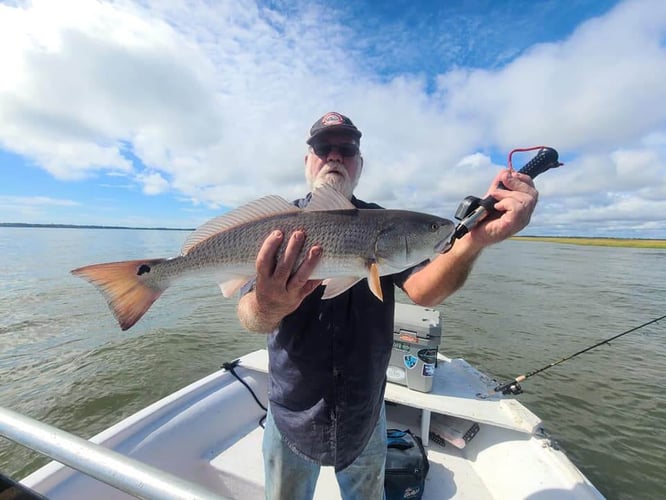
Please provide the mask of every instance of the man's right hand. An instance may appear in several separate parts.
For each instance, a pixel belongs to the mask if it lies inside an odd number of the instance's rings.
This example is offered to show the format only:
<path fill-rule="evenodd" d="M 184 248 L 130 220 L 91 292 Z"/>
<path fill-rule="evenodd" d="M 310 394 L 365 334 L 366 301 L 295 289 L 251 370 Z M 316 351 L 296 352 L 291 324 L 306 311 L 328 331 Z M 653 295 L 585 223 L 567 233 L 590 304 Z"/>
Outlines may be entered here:
<path fill-rule="evenodd" d="M 309 250 L 302 263 L 296 268 L 298 257 L 305 243 L 305 233 L 299 230 L 292 233 L 282 256 L 278 259 L 278 253 L 284 239 L 284 234 L 280 231 L 273 231 L 265 240 L 257 255 L 256 266 L 256 282 L 254 291 L 243 296 L 238 306 L 238 314 L 242 324 L 251 331 L 269 332 L 275 329 L 283 318 L 298 308 L 304 298 L 320 285 L 323 280 L 310 280 L 309 278 L 319 262 L 322 254 L 322 247 L 315 245 Z"/>

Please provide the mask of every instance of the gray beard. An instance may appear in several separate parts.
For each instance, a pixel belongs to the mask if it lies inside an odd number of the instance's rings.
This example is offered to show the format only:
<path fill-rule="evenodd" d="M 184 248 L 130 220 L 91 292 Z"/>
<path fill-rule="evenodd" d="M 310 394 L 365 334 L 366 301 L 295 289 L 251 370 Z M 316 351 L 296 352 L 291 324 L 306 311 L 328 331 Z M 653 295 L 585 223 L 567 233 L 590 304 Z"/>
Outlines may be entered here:
<path fill-rule="evenodd" d="M 333 173 L 322 173 L 328 169 L 326 168 L 331 168 L 337 171 L 338 169 L 337 165 L 334 161 L 331 165 L 327 164 L 320 172 L 315 179 L 308 178 L 309 186 L 312 191 L 324 185 L 328 185 L 349 199 L 351 199 L 354 190 L 359 179 L 354 180 L 350 179 L 346 169 L 342 167 L 339 174 Z"/>

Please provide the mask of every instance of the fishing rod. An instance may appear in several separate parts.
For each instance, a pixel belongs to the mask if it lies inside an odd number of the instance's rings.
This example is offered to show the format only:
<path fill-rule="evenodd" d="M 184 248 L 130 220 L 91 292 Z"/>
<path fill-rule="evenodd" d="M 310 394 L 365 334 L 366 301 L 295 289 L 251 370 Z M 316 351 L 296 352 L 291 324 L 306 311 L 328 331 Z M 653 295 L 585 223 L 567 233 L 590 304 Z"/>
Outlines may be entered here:
<path fill-rule="evenodd" d="M 604 340 L 561 359 L 538 369 L 519 376 L 513 380 L 504 384 L 501 384 L 494 388 L 493 392 L 482 397 L 484 398 L 500 392 L 505 395 L 512 394 L 517 395 L 523 392 L 519 383 L 535 375 L 591 350 L 604 344 L 610 345 L 611 341 L 664 319 L 666 315 L 656 318 L 616 335 Z"/>
<path fill-rule="evenodd" d="M 466 234 L 475 226 L 488 216 L 496 213 L 494 206 L 498 200 L 491 196 L 481 199 L 474 196 L 467 196 L 460 204 L 455 214 L 455 218 L 461 222 L 456 226 L 454 233 L 451 238 L 451 245 L 458 239 L 462 238 Z M 558 153 L 555 149 L 544 146 L 538 146 L 527 148 L 518 148 L 511 151 L 508 156 L 508 168 L 513 171 L 512 159 L 512 155 L 517 152 L 524 152 L 538 150 L 538 153 L 526 164 L 517 172 L 528 175 L 532 179 L 550 169 L 563 165 L 558 159 Z M 506 189 L 504 185 L 501 183 L 497 186 L 501 189 Z"/>

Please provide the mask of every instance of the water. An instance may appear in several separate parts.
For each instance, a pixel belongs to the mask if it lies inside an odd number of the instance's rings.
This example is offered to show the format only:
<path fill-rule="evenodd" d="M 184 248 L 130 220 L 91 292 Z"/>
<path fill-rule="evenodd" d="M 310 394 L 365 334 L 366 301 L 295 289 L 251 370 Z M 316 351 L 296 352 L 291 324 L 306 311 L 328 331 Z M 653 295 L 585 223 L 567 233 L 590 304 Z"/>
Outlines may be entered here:
<path fill-rule="evenodd" d="M 223 300 L 216 285 L 198 280 L 180 283 L 162 297 L 151 310 L 130 332 L 121 332 L 99 294 L 87 283 L 70 275 L 68 270 L 89 263 L 147 257 L 164 257 L 176 254 L 188 233 L 165 231 L 0 228 L 0 404 L 87 438 L 171 392 L 219 368 L 222 363 L 265 345 L 264 336 L 242 331 L 235 316 L 235 300 Z M 441 307 L 444 332 L 441 350 L 451 357 L 463 357 L 483 371 L 504 381 L 540 367 L 663 314 L 666 295 L 666 251 L 658 250 L 572 246 L 547 243 L 508 241 L 487 250 L 479 260 L 466 286 Z M 609 498 L 662 498 L 666 496 L 666 399 L 661 386 L 666 367 L 666 319 L 582 355 L 525 381 L 520 401 L 542 418 L 547 429 L 587 477 Z M 0 471 L 20 478 L 47 462 L 40 456 L 0 438 Z"/>

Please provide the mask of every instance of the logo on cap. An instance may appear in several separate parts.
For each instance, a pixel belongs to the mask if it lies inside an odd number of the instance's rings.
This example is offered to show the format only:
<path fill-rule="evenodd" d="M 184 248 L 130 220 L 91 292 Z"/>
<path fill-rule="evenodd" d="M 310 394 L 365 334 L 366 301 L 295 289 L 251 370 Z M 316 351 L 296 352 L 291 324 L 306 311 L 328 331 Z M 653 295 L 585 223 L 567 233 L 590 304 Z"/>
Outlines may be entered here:
<path fill-rule="evenodd" d="M 325 114 L 321 121 L 322 125 L 325 126 L 340 125 L 344 124 L 344 118 L 339 113 L 333 112 Z"/>

